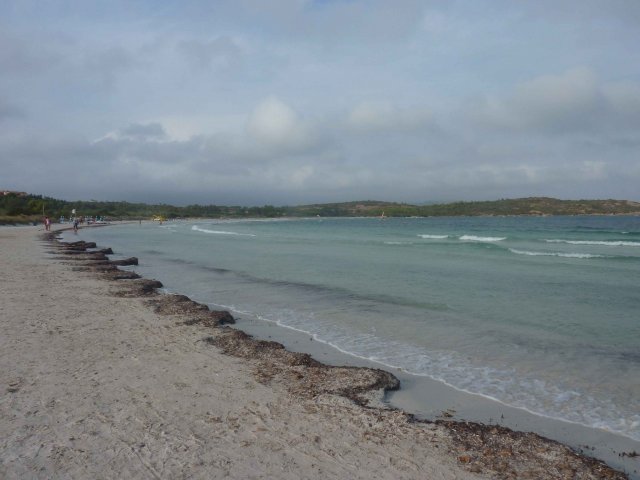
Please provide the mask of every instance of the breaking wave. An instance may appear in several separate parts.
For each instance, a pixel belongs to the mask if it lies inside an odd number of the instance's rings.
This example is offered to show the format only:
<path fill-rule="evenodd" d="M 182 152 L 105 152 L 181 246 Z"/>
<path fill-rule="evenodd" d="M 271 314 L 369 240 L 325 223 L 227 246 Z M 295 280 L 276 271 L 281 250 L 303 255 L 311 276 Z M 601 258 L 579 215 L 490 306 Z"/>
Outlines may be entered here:
<path fill-rule="evenodd" d="M 545 241 L 548 243 L 562 243 L 576 245 L 586 245 L 613 246 L 621 246 L 640 247 L 640 242 L 628 241 L 603 241 L 581 240 L 575 240 L 553 239 L 546 239 Z"/>
<path fill-rule="evenodd" d="M 257 235 L 245 233 L 231 232 L 233 231 L 212 230 L 206 229 L 196 226 L 198 225 L 193 225 L 195 226 L 192 226 L 191 230 L 209 234 L 230 235 L 245 236 L 249 236 L 254 237 Z"/>
<path fill-rule="evenodd" d="M 554 257 L 575 258 L 583 259 L 598 258 L 605 258 L 605 256 L 601 255 L 583 253 L 579 253 L 545 252 L 538 252 L 519 250 L 510 248 L 509 251 L 515 254 L 521 255 L 534 256 L 550 256 Z"/>
<path fill-rule="evenodd" d="M 466 241 L 489 242 L 496 242 L 505 240 L 508 237 L 485 237 L 470 235 L 463 235 L 459 237 L 459 240 Z"/>
<path fill-rule="evenodd" d="M 448 235 L 437 235 L 423 234 L 419 234 L 418 237 L 425 239 L 445 239 L 449 237 Z"/>

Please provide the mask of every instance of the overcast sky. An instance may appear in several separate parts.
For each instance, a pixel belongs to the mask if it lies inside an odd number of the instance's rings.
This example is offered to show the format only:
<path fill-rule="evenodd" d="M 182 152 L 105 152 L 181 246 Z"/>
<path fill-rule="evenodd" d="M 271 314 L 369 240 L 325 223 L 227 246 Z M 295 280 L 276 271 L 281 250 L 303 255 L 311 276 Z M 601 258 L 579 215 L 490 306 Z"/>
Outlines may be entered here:
<path fill-rule="evenodd" d="M 0 5 L 0 189 L 20 190 L 67 199 L 127 200 L 152 202 L 275 205 L 371 199 L 414 202 L 493 199 L 542 195 L 563 198 L 614 198 L 640 200 L 640 1 L 634 0 L 485 0 L 436 1 L 388 0 L 107 0 L 1 0 Z"/>

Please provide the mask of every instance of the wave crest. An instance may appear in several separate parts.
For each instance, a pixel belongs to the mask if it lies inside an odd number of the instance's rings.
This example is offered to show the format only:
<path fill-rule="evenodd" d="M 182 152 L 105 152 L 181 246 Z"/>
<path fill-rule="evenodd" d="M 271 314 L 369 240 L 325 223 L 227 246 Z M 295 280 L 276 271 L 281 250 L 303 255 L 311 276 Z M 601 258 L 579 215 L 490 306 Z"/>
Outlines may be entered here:
<path fill-rule="evenodd" d="M 623 246 L 640 247 L 640 242 L 626 241 L 604 241 L 582 240 L 575 240 L 553 239 L 546 239 L 545 241 L 548 243 L 562 243 L 575 245 L 610 246 Z"/>
<path fill-rule="evenodd" d="M 192 231 L 196 231 L 209 234 L 231 235 L 244 236 L 249 236 L 254 237 L 257 235 L 245 233 L 231 232 L 233 231 L 212 230 L 206 229 L 196 226 L 198 225 L 193 225 L 191 229 Z"/>
<path fill-rule="evenodd" d="M 463 235 L 459 237 L 459 240 L 466 241 L 491 242 L 496 242 L 505 240 L 508 237 L 485 237 L 470 235 Z"/>
<path fill-rule="evenodd" d="M 419 234 L 418 237 L 425 239 L 445 239 L 449 237 L 448 235 L 439 235 L 423 234 Z"/>
<path fill-rule="evenodd" d="M 534 256 L 548 256 L 570 258 L 588 259 L 593 258 L 603 258 L 606 256 L 595 254 L 579 253 L 545 252 L 538 252 L 519 250 L 510 248 L 509 251 L 515 254 L 521 255 Z"/>

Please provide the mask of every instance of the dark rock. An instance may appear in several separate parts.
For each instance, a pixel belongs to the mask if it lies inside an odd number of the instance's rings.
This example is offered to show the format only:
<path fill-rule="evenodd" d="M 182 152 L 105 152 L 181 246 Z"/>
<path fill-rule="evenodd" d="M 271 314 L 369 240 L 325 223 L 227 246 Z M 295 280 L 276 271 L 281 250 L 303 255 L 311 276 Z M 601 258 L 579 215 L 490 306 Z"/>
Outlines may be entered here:
<path fill-rule="evenodd" d="M 268 381 L 276 375 L 285 375 L 290 381 L 290 390 L 294 393 L 305 397 L 328 393 L 344 396 L 364 406 L 367 402 L 363 395 L 371 391 L 381 390 L 385 391 L 399 389 L 400 381 L 389 372 L 377 369 L 354 367 L 336 367 L 324 365 L 307 354 L 287 351 L 281 343 L 253 339 L 250 335 L 238 330 L 227 329 L 209 342 L 222 349 L 223 353 L 259 361 L 257 375 L 261 381 Z"/>
<path fill-rule="evenodd" d="M 152 279 L 142 279 L 137 283 L 143 291 L 149 291 L 154 290 L 158 288 L 162 288 L 163 286 L 162 282 Z"/>
<path fill-rule="evenodd" d="M 236 323 L 233 317 L 228 311 L 210 311 L 208 306 L 194 301 L 184 295 L 163 295 L 156 299 L 150 301 L 148 305 L 152 306 L 155 312 L 164 315 L 175 315 L 189 318 L 181 323 L 188 325 L 192 325 L 199 324 L 210 327 L 216 327 L 225 323 Z"/>
<path fill-rule="evenodd" d="M 155 312 L 165 315 L 187 315 L 204 312 L 208 312 L 209 308 L 205 305 L 194 301 L 184 295 L 170 294 L 172 295 L 164 295 L 158 299 L 153 301 L 152 305 Z"/>
<path fill-rule="evenodd" d="M 96 248 L 96 242 L 92 242 L 76 241 L 78 242 L 62 243 L 59 244 L 60 248 L 68 250 L 85 250 L 89 248 Z"/>
<path fill-rule="evenodd" d="M 119 270 L 115 266 L 113 271 L 104 271 L 103 277 L 109 280 L 126 280 L 139 279 L 142 277 L 135 272 Z"/>
<path fill-rule="evenodd" d="M 183 322 L 184 325 L 194 325 L 198 324 L 210 327 L 216 327 L 225 324 L 235 324 L 235 318 L 227 311 L 211 311 L 205 312 L 203 311 Z"/>
<path fill-rule="evenodd" d="M 74 242 L 67 242 L 62 244 L 65 245 L 72 247 L 94 248 L 96 247 L 96 243 L 92 242 L 78 241 Z"/>
<path fill-rule="evenodd" d="M 216 318 L 219 324 L 235 324 L 235 320 L 231 313 L 227 311 L 219 311 L 215 310 L 210 312 L 210 315 L 215 318 Z"/>
<path fill-rule="evenodd" d="M 126 259 L 118 260 L 112 260 L 111 262 L 113 265 L 124 266 L 138 265 L 138 258 L 136 257 L 131 257 Z"/>
<path fill-rule="evenodd" d="M 549 480 L 562 479 L 599 479 L 622 480 L 628 478 L 625 474 L 612 469 L 602 462 L 592 458 L 577 454 L 568 447 L 560 443 L 530 432 L 517 432 L 501 426 L 480 424 L 473 422 L 463 422 L 443 420 L 436 420 L 435 424 L 444 426 L 450 433 L 458 454 L 458 460 L 469 469 L 481 470 L 494 478 L 532 478 Z"/>
<path fill-rule="evenodd" d="M 81 261 L 90 260 L 108 260 L 108 257 L 104 253 L 98 252 L 90 252 L 82 251 L 68 255 L 69 256 L 64 256 L 68 252 L 64 251 L 59 252 L 62 253 L 65 260 Z"/>
<path fill-rule="evenodd" d="M 117 266 L 110 264 L 105 264 L 101 265 L 96 265 L 92 267 L 93 270 L 97 272 L 107 272 L 116 271 L 118 270 Z"/>
<path fill-rule="evenodd" d="M 109 261 L 109 260 L 105 253 L 99 252 L 88 252 L 85 256 L 79 257 L 77 258 L 80 260 L 84 260 L 103 261 Z"/>
<path fill-rule="evenodd" d="M 113 250 L 110 248 L 102 248 L 104 249 L 95 250 L 90 253 L 101 253 L 106 255 L 110 255 L 113 254 Z"/>
<path fill-rule="evenodd" d="M 120 283 L 125 288 L 115 293 L 116 296 L 125 297 L 138 297 L 154 295 L 156 294 L 156 289 L 162 287 L 163 285 L 160 281 L 141 278 L 137 274 L 134 280 Z M 125 273 L 134 273 L 132 272 L 122 272 Z"/>

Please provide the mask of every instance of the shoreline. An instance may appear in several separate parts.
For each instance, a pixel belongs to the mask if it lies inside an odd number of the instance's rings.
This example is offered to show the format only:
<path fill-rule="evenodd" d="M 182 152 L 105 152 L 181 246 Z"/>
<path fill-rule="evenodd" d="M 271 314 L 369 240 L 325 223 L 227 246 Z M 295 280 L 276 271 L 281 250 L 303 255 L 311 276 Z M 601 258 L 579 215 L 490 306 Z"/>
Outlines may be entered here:
<path fill-rule="evenodd" d="M 321 341 L 314 341 L 309 333 L 283 326 L 257 318 L 246 318 L 246 312 L 234 312 L 238 317 L 234 328 L 238 328 L 260 340 L 275 341 L 283 344 L 287 350 L 307 353 L 327 364 L 335 366 L 346 365 L 386 370 L 401 380 L 402 388 L 391 390 L 384 397 L 387 406 L 409 413 L 417 419 L 430 421 L 449 420 L 477 423 L 509 428 L 515 431 L 531 431 L 544 437 L 567 445 L 575 451 L 631 473 L 632 478 L 639 478 L 637 457 L 627 455 L 640 450 L 640 443 L 613 432 L 538 414 L 525 409 L 514 407 L 492 398 L 458 389 L 444 382 L 427 377 L 409 373 L 403 370 L 368 359 L 356 356 Z M 193 297 L 213 309 L 229 307 Z M 189 293 L 181 289 L 175 283 L 166 291 L 180 294 Z M 120 244 L 120 248 L 126 249 L 126 245 Z M 423 410 L 426 403 L 428 410 Z"/>
<path fill-rule="evenodd" d="M 333 366 L 347 365 L 365 368 L 382 369 L 402 380 L 402 388 L 393 389 L 386 393 L 384 403 L 390 408 L 401 411 L 420 421 L 433 422 L 459 422 L 465 424 L 478 424 L 484 427 L 504 427 L 517 433 L 530 432 L 552 442 L 558 442 L 591 459 L 605 462 L 630 474 L 632 479 L 640 479 L 638 472 L 638 457 L 631 455 L 638 450 L 638 442 L 614 433 L 576 423 L 541 415 L 503 403 L 485 396 L 464 391 L 437 380 L 409 373 L 371 360 L 353 356 L 321 341 L 314 341 L 311 350 L 308 333 L 285 327 L 264 320 L 243 318 L 244 314 L 237 313 L 240 317 L 234 326 L 258 339 L 282 344 L 288 350 L 310 354 L 316 359 Z M 431 405 L 428 412 L 419 411 L 424 405 L 416 404 L 416 390 L 421 398 L 431 403 L 435 399 L 435 406 Z M 229 308 L 224 306 L 203 302 L 211 308 Z M 175 288 L 167 291 L 180 294 L 185 293 Z"/>
<path fill-rule="evenodd" d="M 310 353 L 313 357 L 331 365 L 348 365 L 382 369 L 392 373 L 402 381 L 402 388 L 388 394 L 387 404 L 411 414 L 418 418 L 432 421 L 446 419 L 479 423 L 507 427 L 517 431 L 530 431 L 567 445 L 575 451 L 594 457 L 631 474 L 633 478 L 639 478 L 638 473 L 640 462 L 637 457 L 627 455 L 640 450 L 640 443 L 627 437 L 601 429 L 534 413 L 479 394 L 470 393 L 429 377 L 411 374 L 393 367 L 349 354 L 321 341 L 310 342 L 311 334 L 257 318 L 250 317 L 246 312 L 234 312 L 238 317 L 237 327 L 259 339 L 280 342 L 289 350 Z M 167 278 L 170 283 L 165 290 L 169 292 L 193 294 L 181 287 L 180 280 L 169 276 Z M 150 265 L 146 265 L 143 258 L 140 270 L 149 276 L 166 274 L 163 269 L 155 269 Z M 191 297 L 215 309 L 229 307 L 204 298 L 200 296 Z M 115 236 L 113 240 L 124 253 L 128 244 L 117 242 Z"/>
<path fill-rule="evenodd" d="M 483 217 L 498 217 L 502 218 L 521 217 L 572 217 L 607 216 L 640 217 L 640 211 L 633 212 L 595 213 L 565 213 L 561 214 L 543 213 L 538 214 L 534 213 L 509 214 L 493 213 L 470 215 L 439 215 L 417 216 L 413 215 L 403 216 L 387 216 L 384 218 L 447 218 L 464 217 L 468 218 Z M 289 216 L 267 217 L 235 217 L 231 216 L 227 217 L 223 216 L 219 217 L 183 217 L 169 218 L 165 221 L 179 221 L 186 220 L 190 221 L 209 220 L 238 220 L 242 221 L 259 220 L 267 220 L 271 221 L 280 219 L 285 220 L 314 219 L 312 218 L 368 218 L 380 218 L 376 215 L 369 215 L 353 216 L 346 215 L 336 217 L 320 216 Z M 20 219 L 7 219 L 0 221 L 0 227 L 29 227 L 40 226 L 42 216 L 37 215 L 32 220 Z M 92 225 L 84 225 L 83 228 L 101 226 L 105 226 L 112 224 L 134 223 L 141 220 L 136 218 L 130 219 L 126 219 L 112 220 L 106 224 Z M 154 222 L 155 220 L 146 219 L 142 219 L 143 222 Z M 58 222 L 51 225 L 63 225 Z M 64 228 L 58 230 L 64 230 Z"/>
<path fill-rule="evenodd" d="M 261 320 L 239 318 L 234 326 L 260 339 L 280 341 L 288 349 L 310 353 L 314 357 L 332 365 L 346 365 L 381 368 L 394 374 L 400 380 L 401 388 L 387 393 L 385 401 L 389 406 L 413 414 L 416 418 L 430 421 L 447 420 L 463 422 L 467 421 L 504 427 L 517 431 L 530 431 L 568 446 L 577 452 L 603 461 L 614 467 L 630 472 L 630 478 L 637 479 L 640 462 L 637 457 L 628 457 L 627 454 L 639 450 L 634 440 L 609 431 L 534 413 L 479 394 L 464 391 L 429 377 L 418 375 L 339 351 L 329 344 L 311 339 L 309 334 Z"/>
<path fill-rule="evenodd" d="M 428 420 L 447 418 L 504 426 L 517 430 L 531 431 L 568 445 L 576 451 L 585 453 L 633 474 L 639 470 L 640 462 L 636 457 L 622 456 L 628 453 L 640 451 L 640 442 L 589 423 L 579 423 L 521 408 L 515 407 L 487 396 L 467 392 L 426 376 L 414 375 L 398 369 L 391 365 L 360 357 L 333 347 L 310 333 L 260 318 L 260 307 L 249 299 L 245 297 L 253 307 L 232 311 L 237 317 L 237 327 L 261 339 L 278 341 L 290 350 L 311 353 L 314 358 L 333 365 L 360 365 L 387 370 L 401 379 L 403 388 L 389 395 L 391 405 Z M 141 256 L 141 265 L 134 270 L 150 278 L 162 278 L 168 292 L 183 293 L 213 309 L 225 309 L 234 308 L 225 292 L 225 275 L 208 276 L 198 275 L 198 282 L 189 284 L 163 260 L 163 256 L 154 250 L 146 251 L 143 245 L 129 245 L 128 240 L 122 242 L 118 232 L 104 232 L 93 235 L 88 231 L 84 237 L 115 245 L 122 252 L 130 252 Z M 572 403 L 573 410 L 567 409 L 567 413 L 579 415 L 581 402 Z M 287 308 L 287 299 L 283 296 L 280 300 L 280 308 Z M 223 266 L 229 269 L 236 268 L 228 263 Z M 218 294 L 207 293 L 215 290 Z"/>
<path fill-rule="evenodd" d="M 284 389 L 293 400 L 318 409 L 318 402 L 328 401 L 332 409 L 341 406 L 357 417 L 367 417 L 373 420 L 360 434 L 375 435 L 379 424 L 386 433 L 378 438 L 384 450 L 392 446 L 384 438 L 389 436 L 406 447 L 428 449 L 430 459 L 443 464 L 443 468 L 432 470 L 443 478 L 463 478 L 462 471 L 471 478 L 476 474 L 490 475 L 495 478 L 519 478 L 526 475 L 537 478 L 594 478 L 627 478 L 593 458 L 580 455 L 561 444 L 535 434 L 516 432 L 498 425 L 484 425 L 472 422 L 422 421 L 400 410 L 382 408 L 370 392 L 395 389 L 399 386 L 397 380 L 386 371 L 357 367 L 333 367 L 320 363 L 308 354 L 292 353 L 279 343 L 252 339 L 240 330 L 232 330 L 222 325 L 231 321 L 225 312 L 216 312 L 183 296 L 158 294 L 156 290 L 162 285 L 156 281 L 135 278 L 136 274 L 118 268 L 119 261 L 108 260 L 109 253 L 83 244 L 68 246 L 61 244 L 50 262 L 69 272 L 70 277 L 104 277 L 95 283 L 103 285 L 116 296 L 113 301 L 121 299 L 140 304 L 155 318 L 169 318 L 171 326 L 177 325 L 180 331 L 174 341 L 179 342 L 182 336 L 198 336 L 199 348 L 210 349 L 212 345 L 225 352 L 228 359 L 239 358 L 246 369 L 252 369 L 258 384 L 269 390 Z M 419 465 L 413 476 L 407 470 L 401 478 L 420 478 L 425 474 Z M 359 458 L 367 464 L 372 461 L 371 451 L 363 451 Z M 54 244 L 58 230 L 48 234 Z M 281 464 L 281 459 L 271 459 L 273 467 Z M 360 478 L 359 470 L 352 470 L 354 478 Z M 324 423 L 329 412 L 325 411 L 320 417 Z M 433 449 L 434 438 L 437 446 L 442 445 L 443 449 Z M 308 471 L 309 478 L 321 477 Z M 343 425 L 345 418 L 339 417 L 338 424 Z M 400 478 L 397 472 L 388 478 Z M 430 441 L 425 441 L 425 436 L 431 435 Z M 319 448 L 315 440 L 311 446 Z M 417 437 L 423 439 L 416 444 Z"/>

